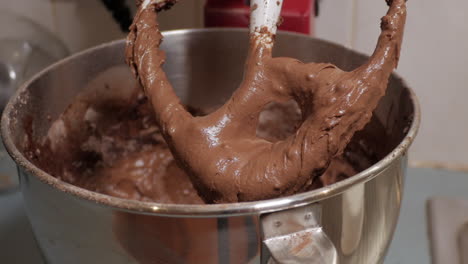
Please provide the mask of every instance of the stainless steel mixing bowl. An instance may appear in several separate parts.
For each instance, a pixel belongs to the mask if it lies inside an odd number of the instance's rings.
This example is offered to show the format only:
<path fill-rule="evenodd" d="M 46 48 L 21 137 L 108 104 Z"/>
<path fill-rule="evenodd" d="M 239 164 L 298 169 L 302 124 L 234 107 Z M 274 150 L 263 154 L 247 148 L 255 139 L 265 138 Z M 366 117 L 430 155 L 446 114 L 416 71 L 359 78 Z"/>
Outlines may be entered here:
<path fill-rule="evenodd" d="M 83 52 L 61 61 L 37 75 L 20 89 L 5 109 L 1 125 L 3 138 L 9 152 L 18 165 L 21 186 L 27 213 L 47 263 L 61 264 L 86 263 L 238 263 L 349 263 L 381 263 L 392 238 L 399 214 L 407 162 L 407 152 L 419 127 L 420 115 L 416 97 L 400 78 L 392 76 L 387 93 L 374 115 L 384 126 L 383 130 L 366 129 L 369 138 L 379 149 L 376 154 L 380 161 L 357 175 L 341 182 L 313 191 L 283 198 L 249 203 L 210 205 L 178 205 L 149 203 L 120 199 L 84 190 L 56 179 L 27 160 L 24 154 L 26 133 L 31 130 L 35 139 L 44 136 L 50 125 L 81 90 L 101 87 L 106 84 L 115 89 L 124 89 L 133 85 L 134 81 L 123 59 L 124 41 L 116 41 Z M 167 52 L 166 71 L 182 100 L 193 105 L 214 105 L 227 98 L 240 82 L 247 45 L 247 31 L 226 29 L 166 31 L 163 47 Z M 332 62 L 345 69 L 352 69 L 362 63 L 366 57 L 341 46 L 298 34 L 282 33 L 277 37 L 276 54 L 298 58 L 303 61 Z"/>

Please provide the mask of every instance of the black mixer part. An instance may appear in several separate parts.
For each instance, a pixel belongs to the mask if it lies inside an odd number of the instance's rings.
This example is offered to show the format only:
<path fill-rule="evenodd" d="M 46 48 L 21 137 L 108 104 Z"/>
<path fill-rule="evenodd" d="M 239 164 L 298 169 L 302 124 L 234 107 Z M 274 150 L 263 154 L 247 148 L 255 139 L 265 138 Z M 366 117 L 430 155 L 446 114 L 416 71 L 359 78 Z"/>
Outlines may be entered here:
<path fill-rule="evenodd" d="M 132 22 L 132 18 L 130 9 L 126 3 L 125 4 L 125 0 L 101 0 L 101 1 L 107 9 L 111 12 L 114 19 L 119 25 L 121 30 L 124 32 L 128 32 L 130 26 Z"/>

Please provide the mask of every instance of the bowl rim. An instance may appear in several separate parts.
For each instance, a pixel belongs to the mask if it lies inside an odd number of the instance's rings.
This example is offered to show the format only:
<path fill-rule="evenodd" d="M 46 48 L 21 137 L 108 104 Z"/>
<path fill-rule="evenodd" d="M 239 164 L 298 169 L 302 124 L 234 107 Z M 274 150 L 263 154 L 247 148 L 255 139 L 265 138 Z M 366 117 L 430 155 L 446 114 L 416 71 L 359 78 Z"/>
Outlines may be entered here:
<path fill-rule="evenodd" d="M 330 197 L 341 194 L 352 186 L 372 180 L 385 170 L 398 158 L 405 155 L 418 132 L 421 120 L 420 105 L 414 92 L 401 77 L 393 72 L 393 77 L 400 81 L 409 94 L 414 109 L 412 123 L 405 137 L 389 154 L 369 168 L 343 181 L 311 191 L 284 197 L 252 202 L 248 202 L 225 204 L 206 204 L 200 205 L 166 204 L 151 202 L 144 202 L 114 197 L 87 190 L 65 182 L 56 178 L 37 167 L 22 154 L 14 144 L 10 131 L 10 116 L 14 110 L 14 105 L 20 102 L 21 94 L 27 92 L 29 86 L 48 72 L 79 57 L 108 47 L 122 44 L 125 40 L 121 39 L 99 45 L 72 55 L 55 63 L 41 71 L 22 85 L 10 99 L 2 114 L 1 123 L 1 133 L 6 149 L 17 165 L 47 185 L 78 198 L 116 209 L 135 213 L 177 217 L 209 217 L 260 214 L 298 207 L 317 202 Z M 211 28 L 207 29 L 183 29 L 163 32 L 165 37 L 174 35 L 191 34 L 203 32 L 248 32 L 244 29 L 224 28 Z M 343 48 L 358 55 L 362 54 L 338 44 L 324 40 L 320 41 L 336 47 Z M 287 32 L 282 32 L 278 34 L 314 38 L 303 34 Z"/>

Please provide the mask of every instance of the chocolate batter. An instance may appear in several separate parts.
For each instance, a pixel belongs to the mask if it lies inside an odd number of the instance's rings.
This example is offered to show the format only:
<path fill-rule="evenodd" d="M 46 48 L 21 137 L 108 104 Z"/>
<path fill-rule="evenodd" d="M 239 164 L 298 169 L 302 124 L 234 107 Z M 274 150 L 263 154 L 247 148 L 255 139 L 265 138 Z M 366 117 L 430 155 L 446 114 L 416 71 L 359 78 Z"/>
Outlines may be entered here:
<path fill-rule="evenodd" d="M 72 184 L 94 191 L 121 198 L 164 203 L 191 204 L 205 203 L 198 195 L 186 173 L 177 165 L 156 124 L 151 107 L 144 95 L 136 94 L 129 99 L 112 97 L 103 98 L 93 90 L 80 94 L 61 116 L 52 125 L 45 139 L 37 145 L 31 139 L 26 153 L 29 159 L 41 168 L 54 176 Z M 296 103 L 292 101 L 282 104 L 269 104 L 260 116 L 257 136 L 271 142 L 278 142 L 293 134 L 301 119 L 301 114 Z M 359 153 L 358 140 L 353 140 L 344 155 L 334 160 L 327 172 L 314 182 L 314 188 L 318 188 L 351 176 L 378 160 L 367 153 Z M 364 163 L 360 164 L 350 161 L 347 157 L 354 153 Z M 197 116 L 211 110 L 202 111 L 194 109 L 189 109 L 192 114 Z"/>
<path fill-rule="evenodd" d="M 127 54 L 140 50 L 140 66 L 133 64 L 150 99 L 137 87 L 131 99 L 115 96 L 102 97 L 114 88 L 106 86 L 103 92 L 87 91 L 80 95 L 52 126 L 43 142 L 37 144 L 29 139 L 27 156 L 30 160 L 49 173 L 65 181 L 90 190 L 122 198 L 165 203 L 194 204 L 209 202 L 228 202 L 270 198 L 321 187 L 349 177 L 368 167 L 381 158 L 373 154 L 367 135 L 358 132 L 348 144 L 355 131 L 361 129 L 371 117 L 370 112 L 384 93 L 388 76 L 397 62 L 405 11 L 403 2 L 395 1 L 382 25 L 383 30 L 378 47 L 369 63 L 352 72 L 343 72 L 328 64 L 305 64 L 289 58 L 271 58 L 268 48 L 260 46 L 253 40 L 243 83 L 226 105 L 213 109 L 198 110 L 183 106 L 173 92 L 160 66 L 164 60 L 164 55 L 158 48 L 161 35 L 151 31 L 157 28 L 157 24 L 140 25 L 139 41 L 132 42 L 131 34 Z M 156 13 L 140 10 L 133 28 L 134 34 L 141 16 L 155 17 Z M 379 129 L 380 123 L 373 117 L 372 129 Z M 155 48 L 144 51 L 148 42 Z M 143 41 L 145 31 L 149 42 Z M 227 192 L 219 194 L 220 187 Z M 184 143 L 188 149 L 180 148 Z M 141 69 L 146 69 L 144 76 Z"/>
<path fill-rule="evenodd" d="M 309 189 L 329 166 L 333 158 L 341 155 L 355 132 L 361 130 L 371 118 L 372 112 L 385 92 L 390 74 L 397 65 L 406 17 L 405 0 L 386 0 L 390 7 L 387 15 L 382 18 L 381 32 L 376 49 L 367 63 L 350 72 L 343 71 L 331 64 L 304 63 L 290 58 L 271 58 L 271 44 L 258 40 L 272 39 L 269 32 L 259 28 L 251 38 L 249 54 L 245 68 L 244 78 L 240 86 L 227 103 L 209 115 L 196 117 L 186 110 L 174 92 L 162 68 L 165 58 L 164 52 L 159 49 L 162 38 L 157 21 L 157 11 L 166 6 L 162 3 L 140 6 L 128 37 L 126 54 L 128 63 L 139 80 L 149 98 L 155 113 L 155 119 L 161 133 L 178 163 L 188 174 L 192 183 L 206 202 L 213 203 L 252 201 L 284 196 Z M 259 122 L 259 116 L 265 106 L 272 102 L 284 102 L 293 99 L 301 109 L 301 124 L 293 134 L 282 140 L 273 142 L 258 137 L 256 132 Z"/>

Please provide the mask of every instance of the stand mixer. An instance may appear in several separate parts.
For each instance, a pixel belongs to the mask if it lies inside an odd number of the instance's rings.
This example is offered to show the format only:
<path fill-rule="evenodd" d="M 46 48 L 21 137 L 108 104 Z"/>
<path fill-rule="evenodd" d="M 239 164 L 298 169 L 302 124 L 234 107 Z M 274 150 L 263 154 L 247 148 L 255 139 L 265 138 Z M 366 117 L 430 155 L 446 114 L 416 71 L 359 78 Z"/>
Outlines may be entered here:
<path fill-rule="evenodd" d="M 249 24 L 250 10 L 250 0 L 207 0 L 204 9 L 204 27 L 234 27 L 247 28 Z M 279 26 L 279 30 L 294 32 L 310 35 L 314 35 L 315 18 L 318 14 L 319 6 L 319 1 L 311 0 L 297 0 L 293 1 L 285 1 L 281 12 L 282 21 Z M 127 32 L 132 21 L 130 7 L 124 0 L 101 0 L 104 5 L 109 11 L 123 32 Z"/>
<path fill-rule="evenodd" d="M 238 27 L 247 28 L 249 24 L 250 10 L 250 0 L 207 0 L 205 7 L 204 21 L 206 27 Z M 318 3 L 313 0 L 296 0 L 292 1 L 284 1 L 281 14 L 282 20 L 281 24 L 279 26 L 279 30 L 295 32 L 311 35 L 314 35 L 314 29 L 315 13 L 317 13 L 318 7 Z"/>
<path fill-rule="evenodd" d="M 412 93 L 398 77 L 393 76 L 388 87 L 388 92 L 375 112 L 375 117 L 382 121 L 383 131 L 365 129 L 364 133 L 370 133 L 369 140 L 376 139 L 378 144 L 384 141 L 389 147 L 376 154 L 380 161 L 361 173 L 341 182 L 317 190 L 264 201 L 214 205 L 185 205 L 141 202 L 113 197 L 86 190 L 64 182 L 47 173 L 25 157 L 23 139 L 28 130 L 23 121 L 26 116 L 31 116 L 33 140 L 41 137 L 48 128 L 47 116 L 58 117 L 77 93 L 86 87 L 107 87 L 102 83 L 111 83 L 111 89 L 128 89 L 128 85 L 117 82 L 116 78 L 129 79 L 129 73 L 115 71 L 122 68 L 122 53 L 124 42 L 120 41 L 98 47 L 76 55 L 56 65 L 27 83 L 6 108 L 2 121 L 2 133 L 9 152 L 18 164 L 27 211 L 48 263 L 93 263 L 98 260 L 102 263 L 153 263 L 157 259 L 171 263 L 268 263 L 276 262 L 301 263 L 298 259 L 314 259 L 318 263 L 381 263 L 395 227 L 400 205 L 407 158 L 407 151 L 416 133 L 419 122 L 419 109 Z M 204 29 L 191 31 L 186 30 L 166 33 L 162 49 L 171 54 L 185 55 L 178 60 L 168 60 L 166 67 L 168 79 L 180 81 L 176 91 L 185 104 L 198 104 L 196 95 L 201 94 L 205 102 L 212 102 L 232 92 L 243 61 L 239 58 L 246 54 L 247 31 L 235 30 Z M 281 56 L 295 57 L 307 61 L 329 61 L 346 70 L 354 69 L 368 58 L 342 47 L 302 35 L 283 33 L 278 36 L 278 51 Z M 56 105 L 50 104 L 44 95 L 55 96 Z M 212 75 L 219 77 L 221 85 L 209 81 Z M 64 76 L 70 77 L 65 87 L 59 81 Z M 309 48 L 297 50 L 296 45 Z M 229 67 L 217 67 L 221 62 Z"/>

